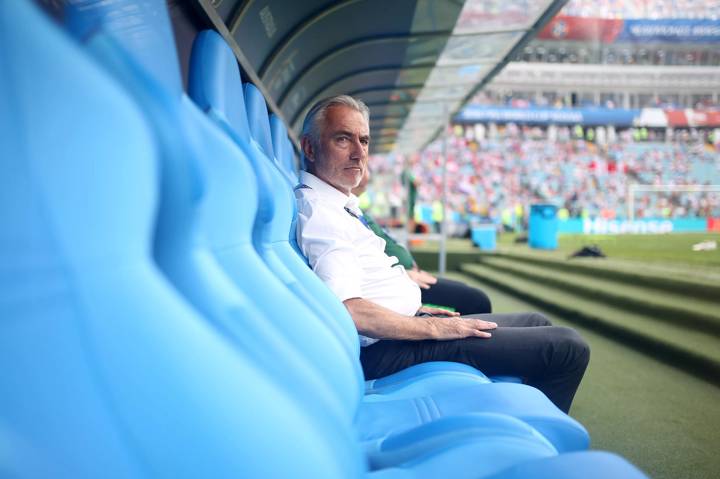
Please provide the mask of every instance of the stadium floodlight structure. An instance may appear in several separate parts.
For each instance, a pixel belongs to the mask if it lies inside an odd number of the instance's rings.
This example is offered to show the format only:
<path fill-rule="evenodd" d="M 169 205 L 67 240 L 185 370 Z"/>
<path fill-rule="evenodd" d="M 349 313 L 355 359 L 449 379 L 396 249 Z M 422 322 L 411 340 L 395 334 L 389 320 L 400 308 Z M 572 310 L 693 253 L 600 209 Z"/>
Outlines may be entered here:
<path fill-rule="evenodd" d="M 720 185 L 674 185 L 670 184 L 660 185 L 628 184 L 627 201 L 627 217 L 629 221 L 634 221 L 635 217 L 634 207 L 636 194 L 642 192 L 662 193 L 663 192 L 688 192 L 692 193 L 713 192 L 720 192 Z"/>

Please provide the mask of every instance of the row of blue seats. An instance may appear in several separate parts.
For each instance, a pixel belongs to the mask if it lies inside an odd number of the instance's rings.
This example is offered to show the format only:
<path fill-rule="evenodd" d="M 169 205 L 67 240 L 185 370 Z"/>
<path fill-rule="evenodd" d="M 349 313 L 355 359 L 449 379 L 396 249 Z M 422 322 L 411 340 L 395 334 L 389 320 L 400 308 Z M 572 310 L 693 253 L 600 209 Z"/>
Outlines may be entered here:
<path fill-rule="evenodd" d="M 183 90 L 169 18 L 163 0 L 86 0 L 68 3 L 62 27 L 53 24 L 30 0 L 0 2 L 0 68 L 1 183 L 0 360 L 6 370 L 0 380 L 0 472 L 11 477 L 431 477 L 443 474 L 469 478 L 570 477 L 645 477 L 636 468 L 613 454 L 586 451 L 590 442 L 584 427 L 557 409 L 541 392 L 523 384 L 491 381 L 478 370 L 455 363 L 425 363 L 375 381 L 363 381 L 357 333 L 345 308 L 313 274 L 291 244 L 294 211 L 292 153 L 281 121 L 269 119 L 263 95 L 251 83 L 243 86 L 233 53 L 218 34 L 208 30 L 197 37 L 192 54 L 188 95 Z"/>

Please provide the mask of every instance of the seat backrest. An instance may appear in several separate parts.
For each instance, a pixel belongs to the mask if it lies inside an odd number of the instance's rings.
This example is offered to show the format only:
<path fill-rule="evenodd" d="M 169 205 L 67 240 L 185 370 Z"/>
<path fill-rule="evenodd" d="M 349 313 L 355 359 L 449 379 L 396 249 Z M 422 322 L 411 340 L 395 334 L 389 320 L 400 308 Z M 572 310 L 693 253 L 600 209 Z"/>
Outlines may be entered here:
<path fill-rule="evenodd" d="M 152 74 L 134 62 L 134 50 L 125 50 L 126 42 L 115 42 L 113 38 L 124 35 L 150 37 L 164 29 L 154 27 L 157 22 L 169 22 L 164 1 L 154 2 L 156 10 L 143 11 L 123 28 L 114 25 L 105 35 L 104 24 L 116 21 L 114 10 L 125 2 L 117 1 L 112 3 L 98 2 L 70 15 L 84 15 L 104 11 L 103 22 L 85 41 L 89 52 L 119 80 L 142 106 L 158 145 L 162 175 L 154 253 L 157 263 L 168 278 L 212 324 L 281 384 L 289 389 L 308 411 L 315 413 L 324 426 L 348 437 L 351 433 L 348 427 L 353 409 L 348 407 L 357 395 L 351 362 L 331 361 L 332 354 L 344 354 L 330 332 L 325 330 L 311 331 L 296 319 L 303 305 L 292 305 L 293 296 L 285 291 L 288 302 L 279 302 L 283 290 L 271 294 L 272 284 L 258 283 L 265 289 L 253 296 L 238 288 L 209 248 L 203 227 L 202 212 L 208 211 L 207 200 L 214 187 L 218 162 L 237 162 L 237 169 L 233 170 L 237 194 L 222 206 L 230 222 L 236 222 L 239 243 L 249 243 L 249 229 L 256 203 L 256 188 L 251 170 L 243 154 L 182 95 L 161 85 Z M 251 258 L 237 266 L 246 275 L 258 281 L 270 275 L 254 268 L 262 263 Z M 276 306 L 272 312 L 285 320 L 282 331 L 265 316 L 267 302 Z M 171 36 L 165 40 L 164 55 L 177 55 Z M 327 347 L 299 347 L 304 344 L 315 345 L 315 341 L 330 343 Z M 234 204 L 238 211 L 237 216 L 227 209 Z M 142 49 L 141 42 L 134 47 Z"/>
<path fill-rule="evenodd" d="M 250 130 L 251 138 L 255 141 L 266 158 L 281 166 L 276 156 L 272 140 L 268 118 L 267 104 L 263 100 L 262 102 L 248 101 L 247 94 L 245 90 L 246 100 L 246 113 L 248 117 L 248 126 Z M 255 85 L 249 84 L 259 92 L 261 97 L 263 96 Z"/>
<path fill-rule="evenodd" d="M 281 208 L 290 209 L 290 222 L 285 215 L 274 221 L 285 221 L 284 228 L 288 230 L 288 240 L 274 241 L 270 246 L 296 280 L 301 287 L 297 288 L 296 292 L 306 304 L 310 304 L 316 314 L 326 317 L 329 324 L 343 341 L 349 345 L 351 353 L 354 357 L 359 357 L 359 341 L 357 337 L 357 331 L 345 307 L 322 281 L 310 269 L 305 258 L 297 245 L 296 233 L 297 219 L 297 208 L 294 191 L 290 188 L 290 184 L 286 182 L 284 190 L 275 190 L 278 196 L 292 198 L 289 207 L 278 206 L 278 212 Z M 245 100 L 249 123 L 259 125 L 254 131 L 252 137 L 259 136 L 259 143 L 271 143 L 270 136 L 269 120 L 266 112 L 265 101 L 260 91 L 251 84 L 245 84 Z M 277 184 L 282 181 L 277 171 L 273 171 Z M 262 157 L 258 161 L 269 163 L 269 159 Z"/>
<path fill-rule="evenodd" d="M 270 114 L 270 125 L 274 155 L 283 170 L 289 177 L 295 186 L 298 182 L 298 172 L 296 167 L 292 144 L 288 136 L 287 130 L 282 120 L 276 114 Z"/>
<path fill-rule="evenodd" d="M 301 286 L 296 292 L 306 304 L 310 304 L 316 314 L 324 318 L 328 324 L 348 347 L 354 358 L 360 355 L 360 345 L 354 323 L 345 307 L 315 273 L 311 271 L 306 259 L 302 254 L 297 244 L 297 205 L 293 191 L 277 171 L 273 171 L 274 184 L 261 184 L 261 188 L 273 187 L 278 195 L 292 197 L 291 204 L 284 209 L 289 209 L 290 219 L 285 215 L 274 220 L 284 222 L 285 227 L 289 232 L 287 241 L 274 241 L 270 246 L 286 267 Z M 245 84 L 245 102 L 247 106 L 248 124 L 257 126 L 251 129 L 253 138 L 258 137 L 258 143 L 263 144 L 271 143 L 270 126 L 264 99 L 261 92 L 251 84 Z M 258 160 L 267 164 L 271 161 L 266 157 L 262 157 Z"/>
<path fill-rule="evenodd" d="M 0 334 L 0 362 L 6 366 L 0 378 L 0 424 L 4 438 L 19 442 L 3 445 L 2 469 L 21 477 L 291 477 L 299 471 L 311 476 L 358 477 L 362 471 L 342 463 L 333 444 L 315 428 L 315 422 L 293 399 L 204 322 L 159 273 L 151 258 L 151 240 L 158 196 L 158 165 L 154 140 L 136 103 L 29 1 L 0 2 L 0 89 L 3 93 L 0 114 Z M 27 464 L 35 456 L 45 464 Z"/>
<path fill-rule="evenodd" d="M 292 146 L 288 137 L 286 128 L 284 124 L 275 114 L 270 114 L 270 127 L 274 154 L 277 162 L 281 169 L 290 180 L 291 184 L 296 188 L 299 183 L 299 179 L 295 164 Z M 310 266 L 297 241 L 297 208 L 294 208 L 292 221 L 289 233 L 289 242 L 292 247 L 309 268 Z"/>
<path fill-rule="evenodd" d="M 333 332 L 345 349 L 352 366 L 359 393 L 363 390 L 362 375 L 358 360 L 359 348 L 357 333 L 346 309 L 307 267 L 300 258 L 289 246 L 288 240 L 290 224 L 295 206 L 291 185 L 272 162 L 264 156 L 256 142 L 250 138 L 244 98 L 239 101 L 237 92 L 240 88 L 240 76 L 236 60 L 230 48 L 215 31 L 204 31 L 196 38 L 191 58 L 190 81 L 190 94 L 194 101 L 231 135 L 250 160 L 256 175 L 259 191 L 259 211 L 255 222 L 253 240 L 256 248 L 275 275 L 295 292 L 304 291 L 304 285 L 293 272 L 298 269 L 312 276 L 309 280 L 319 287 L 322 294 L 331 295 L 326 299 L 337 309 L 332 313 L 315 297 L 308 294 L 302 299 L 313 308 L 314 315 L 306 326 L 312 329 L 318 318 L 322 319 L 325 327 Z M 237 269 L 228 264 L 227 270 L 237 282 L 245 281 Z M 245 118 L 233 125 L 228 122 L 228 118 L 237 118 L 236 111 L 240 111 Z M 227 251 L 227 241 L 212 246 L 217 251 Z M 219 81 L 218 76 L 229 77 Z M 276 315 L 271 320 L 281 320 Z"/>

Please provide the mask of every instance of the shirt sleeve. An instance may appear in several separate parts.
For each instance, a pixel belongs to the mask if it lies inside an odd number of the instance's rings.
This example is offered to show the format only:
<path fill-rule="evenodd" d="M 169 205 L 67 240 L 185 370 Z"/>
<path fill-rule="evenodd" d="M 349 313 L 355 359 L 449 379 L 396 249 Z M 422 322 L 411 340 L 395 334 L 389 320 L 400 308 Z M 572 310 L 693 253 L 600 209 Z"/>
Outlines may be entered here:
<path fill-rule="evenodd" d="M 343 224 L 346 224 L 338 214 L 325 205 L 313 202 L 304 202 L 298 213 L 297 235 L 299 244 L 312 269 L 342 302 L 348 299 L 362 297 L 361 279 L 362 275 L 362 268 L 351 238 Z"/>

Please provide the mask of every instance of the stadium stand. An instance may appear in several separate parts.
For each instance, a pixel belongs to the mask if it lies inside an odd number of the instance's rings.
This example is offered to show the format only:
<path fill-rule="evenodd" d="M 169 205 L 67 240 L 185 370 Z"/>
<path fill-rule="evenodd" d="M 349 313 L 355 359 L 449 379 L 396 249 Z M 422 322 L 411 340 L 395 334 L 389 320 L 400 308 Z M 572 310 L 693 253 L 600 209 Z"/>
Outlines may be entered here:
<path fill-rule="evenodd" d="M 720 6 L 715 2 L 699 2 L 691 0 L 646 0 L 641 2 L 625 1 L 601 0 L 594 2 L 571 1 L 563 8 L 563 13 L 570 16 L 597 18 L 637 18 L 650 19 L 673 18 L 709 18 L 716 19 L 720 18 Z"/>
<path fill-rule="evenodd" d="M 630 1 L 596 2 L 573 0 L 564 7 L 514 59 L 474 101 L 501 104 L 512 98 L 513 106 L 533 105 L 542 106 L 598 106 L 614 108 L 642 108 L 649 107 L 717 109 L 720 77 L 716 68 L 720 61 L 720 53 L 717 48 L 719 19 L 717 2 Z"/>
<path fill-rule="evenodd" d="M 439 140 L 410 160 L 413 174 L 419 179 L 418 203 L 428 206 L 442 195 L 442 152 L 447 151 L 447 169 L 453 173 L 448 182 L 448 203 L 451 209 L 465 218 L 469 216 L 488 217 L 500 221 L 504 212 L 514 211 L 518 204 L 524 208 L 535 202 L 554 201 L 567 210 L 568 217 L 613 219 L 627 216 L 627 192 L 630 184 L 649 185 L 720 185 L 720 170 L 715 147 L 706 143 L 701 137 L 676 141 L 636 141 L 631 130 L 620 131 L 614 140 L 605 144 L 576 137 L 570 127 L 553 128 L 521 127 L 511 124 L 488 137 L 476 138 L 474 127 L 461 128 L 447 140 Z M 638 195 L 633 212 L 636 218 L 720 217 L 720 194 L 709 192 L 665 192 Z M 372 167 L 376 174 L 396 179 L 403 162 L 401 157 L 390 163 L 384 158 L 374 158 Z M 382 211 L 387 211 L 388 197 L 371 190 L 369 202 Z M 391 188 L 400 189 L 400 183 L 397 179 Z"/>
<path fill-rule="evenodd" d="M 189 95 L 184 92 L 170 17 L 163 0 L 69 1 L 60 28 L 30 0 L 0 2 L 0 41 L 9 48 L 0 57 L 0 90 L 8 107 L 0 109 L 2 184 L 2 248 L 0 361 L 9 368 L 0 380 L 1 473 L 14 477 L 436 477 L 442 474 L 472 478 L 643 478 L 643 473 L 615 454 L 589 451 L 585 428 L 553 406 L 539 391 L 519 383 L 491 383 L 478 371 L 451 364 L 427 364 L 368 385 L 363 384 L 357 357 L 357 339 L 347 314 L 312 275 L 290 244 L 293 208 L 287 143 L 281 127 L 268 116 L 266 100 L 254 85 L 242 82 L 232 51 L 215 31 L 199 34 L 191 63 Z"/>

